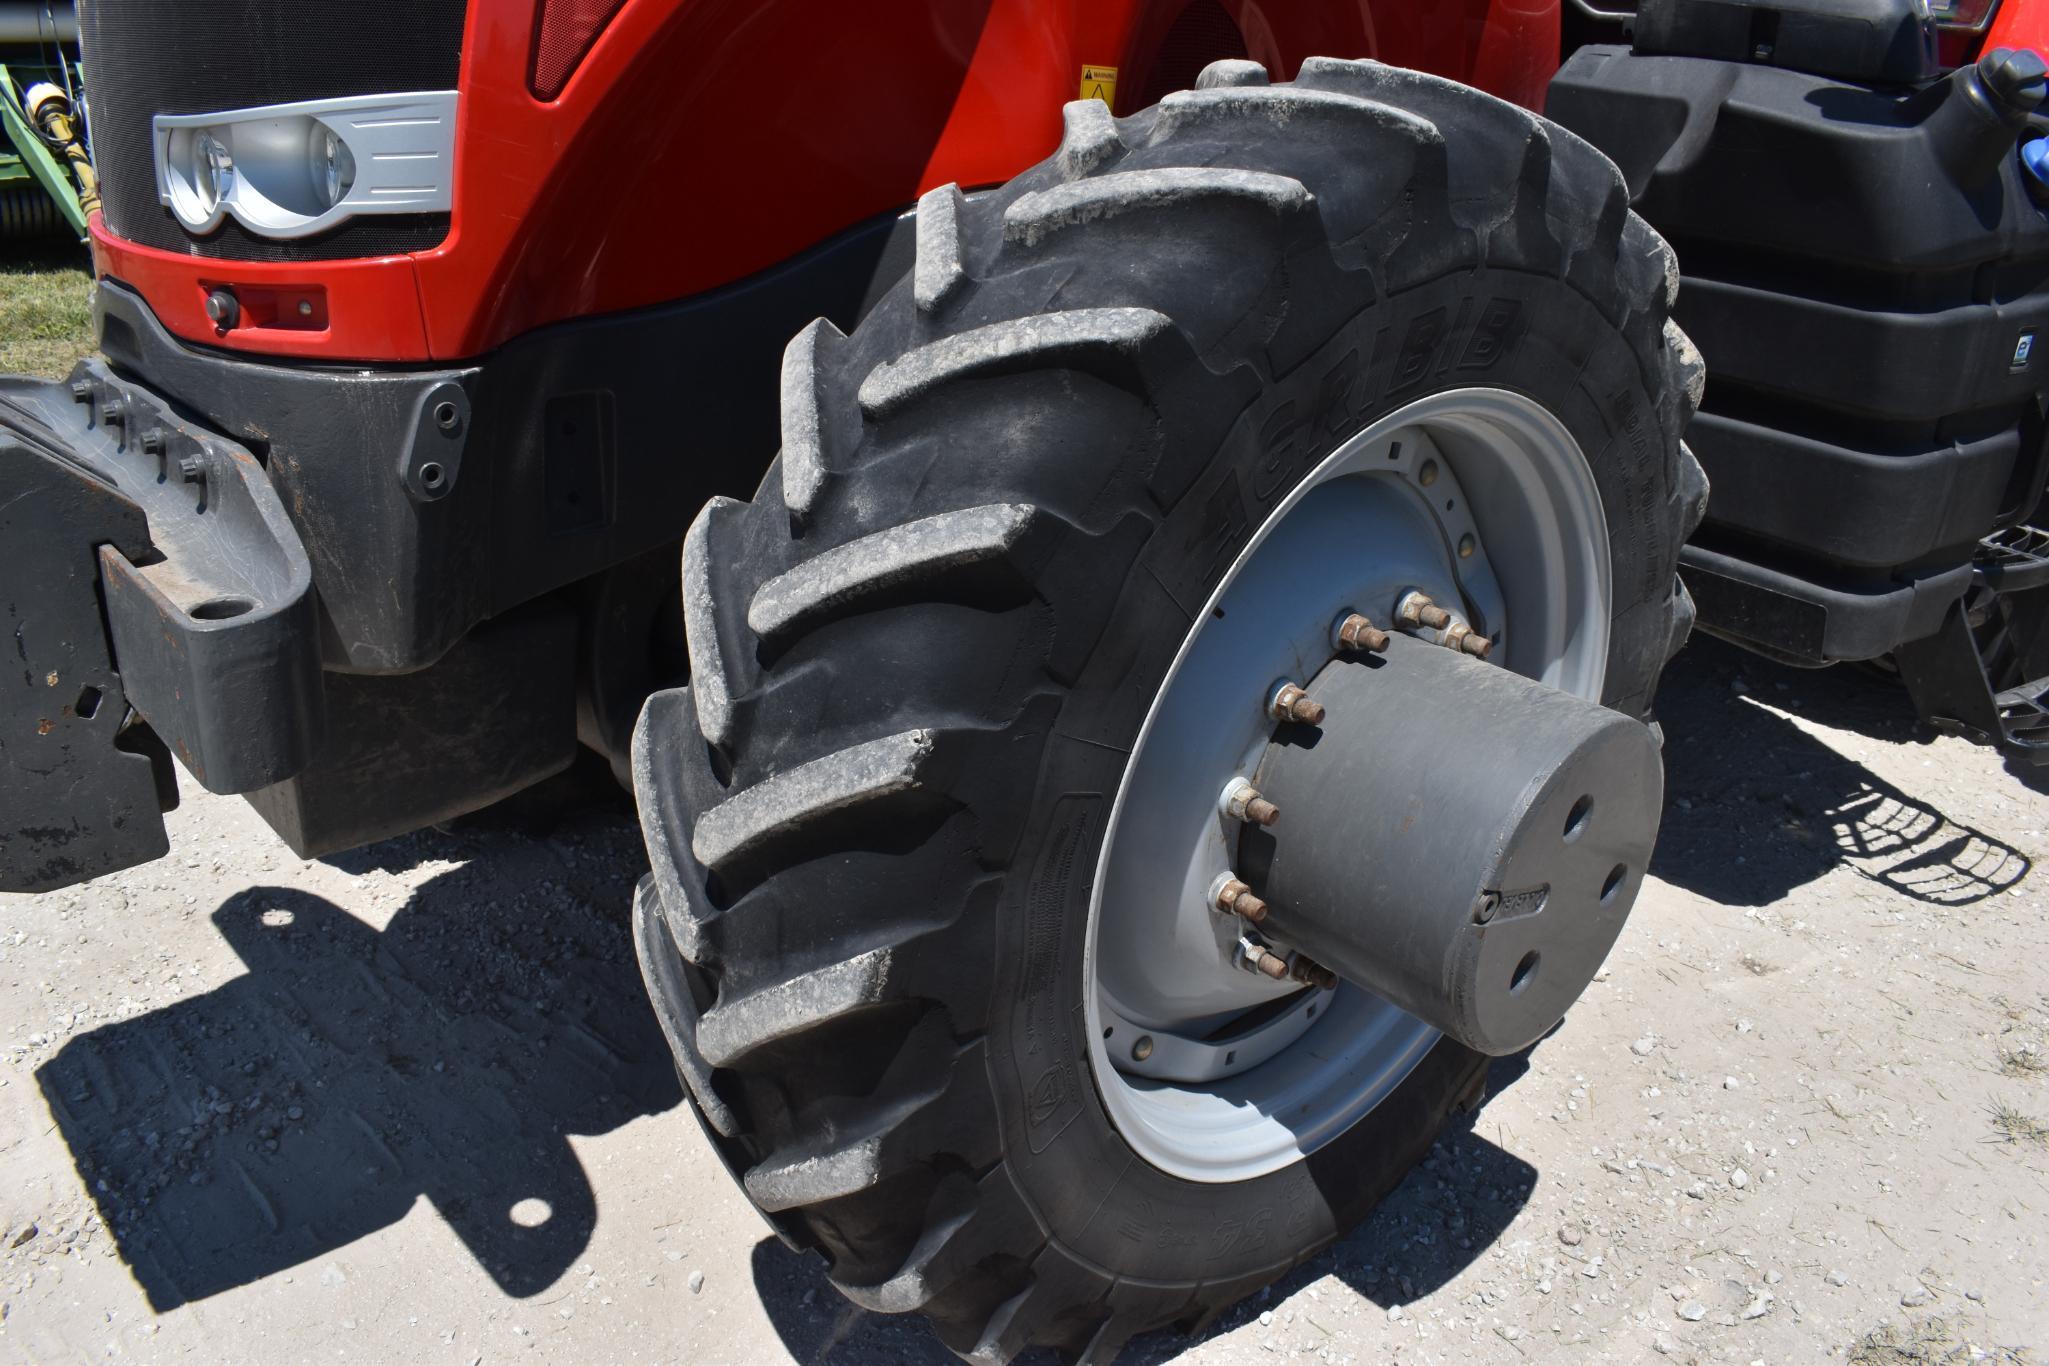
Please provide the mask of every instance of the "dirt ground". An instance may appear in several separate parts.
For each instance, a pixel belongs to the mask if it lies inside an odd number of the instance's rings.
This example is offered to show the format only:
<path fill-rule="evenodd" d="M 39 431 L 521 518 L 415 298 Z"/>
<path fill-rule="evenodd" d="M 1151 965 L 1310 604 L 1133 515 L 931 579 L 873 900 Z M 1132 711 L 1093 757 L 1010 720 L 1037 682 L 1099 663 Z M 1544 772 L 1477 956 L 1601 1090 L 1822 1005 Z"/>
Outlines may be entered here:
<path fill-rule="evenodd" d="M 856 1312 L 751 1213 L 683 1107 L 632 963 L 625 908 L 644 859 L 623 805 L 586 802 L 562 818 L 521 807 L 308 865 L 295 860 L 241 803 L 187 786 L 168 860 L 54 895 L 0 898 L 0 1357 L 12 1360 L 864 1362 L 950 1360 L 920 1324 Z M 2049 983 L 2039 859 L 2049 852 L 2049 800 L 1961 741 L 1918 742 L 1903 697 L 1864 674 L 1789 672 L 1703 642 L 1683 654 L 1663 695 L 1670 800 L 1655 875 L 1599 981 L 1555 1034 L 1494 1068 L 1490 1097 L 1361 1229 L 1195 1339 L 1159 1335 L 1131 1346 L 1143 1362 L 1645 1360 L 1764 1362 L 2022 1359 L 2049 1342 Z"/>

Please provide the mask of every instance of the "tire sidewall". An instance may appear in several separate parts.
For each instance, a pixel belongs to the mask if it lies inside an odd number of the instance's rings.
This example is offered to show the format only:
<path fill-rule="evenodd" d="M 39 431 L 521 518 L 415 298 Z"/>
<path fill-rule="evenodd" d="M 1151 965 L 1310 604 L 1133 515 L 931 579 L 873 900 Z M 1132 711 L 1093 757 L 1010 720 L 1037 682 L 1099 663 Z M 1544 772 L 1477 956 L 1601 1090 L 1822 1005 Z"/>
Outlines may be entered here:
<path fill-rule="evenodd" d="M 1202 604 L 1270 511 L 1335 448 L 1386 413 L 1442 390 L 1480 386 L 1514 390 L 1542 404 L 1572 431 L 1594 472 L 1610 537 L 1614 597 L 1605 702 L 1624 705 L 1647 696 L 1664 661 L 1664 614 L 1677 538 L 1663 523 L 1672 492 L 1674 440 L 1663 434 L 1642 366 L 1623 334 L 1573 289 L 1554 279 L 1510 271 L 1463 272 L 1361 308 L 1309 356 L 1269 383 L 1215 444 L 1203 471 L 1150 538 L 1043 751 L 1031 817 L 1003 894 L 990 1025 L 990 1079 L 1012 1176 L 1057 1245 L 1096 1271 L 1166 1285 L 1260 1284 L 1330 1242 L 1363 1217 L 1419 1159 L 1488 1059 L 1442 1039 L 1379 1106 L 1308 1158 L 1261 1177 L 1231 1184 L 1191 1182 L 1154 1168 L 1116 1132 L 1096 1088 L 1083 1001 L 1084 957 L 1093 880 L 1126 758 L 1189 627 L 1185 603 Z M 1633 628 L 1656 612 L 1656 632 Z"/>

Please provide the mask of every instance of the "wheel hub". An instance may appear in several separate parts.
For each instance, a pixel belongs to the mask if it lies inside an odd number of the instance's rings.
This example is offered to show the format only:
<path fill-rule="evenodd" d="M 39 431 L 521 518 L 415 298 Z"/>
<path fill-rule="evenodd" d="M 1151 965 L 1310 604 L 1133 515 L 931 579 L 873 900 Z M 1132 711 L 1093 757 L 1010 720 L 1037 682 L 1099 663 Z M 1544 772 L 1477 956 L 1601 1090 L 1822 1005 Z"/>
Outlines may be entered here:
<path fill-rule="evenodd" d="M 1458 390 L 1416 402 L 1356 434 L 1273 507 L 1196 618 L 1143 726 L 1114 806 L 1096 878 L 1087 949 L 1087 1011 L 1098 1086 L 1120 1131 L 1153 1164 L 1194 1180 L 1235 1180 L 1290 1163 L 1351 1125 L 1404 1078 L 1448 1026 L 1496 1042 L 1521 1026 L 1462 1022 L 1455 1010 L 1418 1011 L 1428 993 L 1400 992 L 1378 949 L 1385 925 L 1353 917 L 1345 895 L 1302 897 L 1298 888 L 1359 871 L 1310 869 L 1308 847 L 1343 843 L 1342 822 L 1318 821 L 1313 805 L 1380 810 L 1392 790 L 1373 736 L 1330 707 L 1333 669 L 1393 679 L 1387 659 L 1429 656 L 1417 669 L 1502 677 L 1565 699 L 1598 698 L 1606 658 L 1609 594 L 1606 525 L 1586 462 L 1564 426 L 1530 399 L 1496 390 Z M 1342 727 L 1343 741 L 1298 750 L 1323 756 L 1349 786 L 1347 798 L 1311 797 L 1321 766 L 1296 767 L 1269 751 L 1314 731 Z M 1445 828 L 1538 829 L 1540 812 L 1473 797 Z M 1400 700 L 1347 700 L 1344 707 L 1399 718 Z M 1480 882 L 1524 869 L 1518 863 L 1463 869 Z M 1304 852 L 1283 861 L 1270 856 L 1301 835 Z M 1493 957 L 1482 953 L 1469 975 L 1492 973 Z M 1571 975 L 1545 965 L 1546 983 Z"/>
<path fill-rule="evenodd" d="M 1641 884 L 1659 824 L 1663 777 L 1657 745 L 1646 726 L 1617 712 L 1413 637 L 1399 636 L 1381 654 L 1331 663 L 1307 690 L 1327 711 L 1319 726 L 1283 726 L 1260 764 L 1255 786 L 1287 819 L 1273 828 L 1248 825 L 1240 835 L 1238 872 L 1259 899 L 1259 933 L 1308 957 L 1479 1051 L 1500 1056 L 1532 1043 L 1561 1018 L 1605 959 Z"/>

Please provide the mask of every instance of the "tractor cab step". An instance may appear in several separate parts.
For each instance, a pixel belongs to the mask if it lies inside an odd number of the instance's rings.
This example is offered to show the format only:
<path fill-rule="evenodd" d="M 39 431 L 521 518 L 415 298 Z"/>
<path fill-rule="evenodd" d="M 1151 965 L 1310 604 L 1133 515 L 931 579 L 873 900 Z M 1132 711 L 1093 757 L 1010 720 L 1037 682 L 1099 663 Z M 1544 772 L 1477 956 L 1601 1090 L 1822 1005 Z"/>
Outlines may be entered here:
<path fill-rule="evenodd" d="M 1935 634 L 1900 646 L 1894 657 L 1922 720 L 1941 733 L 1958 735 L 1993 747 L 2012 760 L 2025 765 L 2049 765 L 2049 670 L 2044 664 L 2049 647 L 2049 531 L 2024 524 L 2002 529 L 1982 539 L 1974 561 L 1972 590 L 1952 604 Z"/>

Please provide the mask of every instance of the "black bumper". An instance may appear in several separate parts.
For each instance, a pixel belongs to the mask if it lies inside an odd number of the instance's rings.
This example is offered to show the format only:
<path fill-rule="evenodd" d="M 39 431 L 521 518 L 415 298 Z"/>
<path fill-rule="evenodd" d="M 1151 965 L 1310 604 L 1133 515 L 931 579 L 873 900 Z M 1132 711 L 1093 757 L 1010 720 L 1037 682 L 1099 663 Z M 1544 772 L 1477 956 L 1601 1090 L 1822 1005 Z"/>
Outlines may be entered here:
<path fill-rule="evenodd" d="M 303 767 L 321 739 L 323 712 L 311 571 L 303 547 L 264 471 L 246 448 L 182 420 L 160 396 L 88 360 L 67 381 L 0 380 L 0 542 L 5 562 L 4 622 L 15 656 L 0 688 L 0 890 L 29 891 L 58 886 L 157 856 L 166 848 L 160 812 L 176 802 L 170 752 L 212 792 L 247 792 L 276 782 Z"/>

